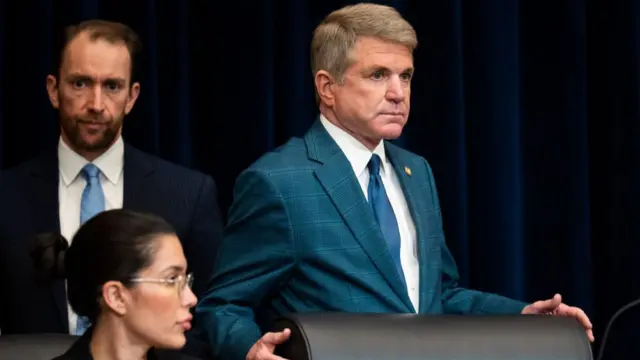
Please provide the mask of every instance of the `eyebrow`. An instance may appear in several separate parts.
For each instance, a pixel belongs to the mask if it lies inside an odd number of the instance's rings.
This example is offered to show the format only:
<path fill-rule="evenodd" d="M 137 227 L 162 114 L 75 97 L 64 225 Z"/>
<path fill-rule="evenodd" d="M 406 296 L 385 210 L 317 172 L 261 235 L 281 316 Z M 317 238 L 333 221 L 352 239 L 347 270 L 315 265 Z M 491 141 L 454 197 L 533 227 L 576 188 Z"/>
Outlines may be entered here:
<path fill-rule="evenodd" d="M 177 272 L 181 272 L 180 273 L 185 271 L 185 269 L 183 266 L 177 265 L 172 265 L 174 266 L 170 266 L 164 269 L 163 269 L 161 273 Z"/>
<path fill-rule="evenodd" d="M 401 73 L 409 73 L 413 74 L 415 70 L 413 67 L 407 67 L 409 68 L 405 68 Z"/>
<path fill-rule="evenodd" d="M 381 70 L 386 71 L 391 71 L 393 70 L 385 66 L 375 65 L 373 65 L 365 69 L 366 72 L 377 71 Z M 411 73 L 413 74 L 415 70 L 416 69 L 412 67 L 408 67 L 401 71 L 401 73 Z"/>
<path fill-rule="evenodd" d="M 74 79 L 90 80 L 92 81 L 95 79 L 92 77 L 84 74 L 78 73 L 71 73 L 67 74 L 67 77 Z M 127 79 L 120 77 L 108 77 L 103 80 L 103 82 L 110 82 L 125 83 Z"/>

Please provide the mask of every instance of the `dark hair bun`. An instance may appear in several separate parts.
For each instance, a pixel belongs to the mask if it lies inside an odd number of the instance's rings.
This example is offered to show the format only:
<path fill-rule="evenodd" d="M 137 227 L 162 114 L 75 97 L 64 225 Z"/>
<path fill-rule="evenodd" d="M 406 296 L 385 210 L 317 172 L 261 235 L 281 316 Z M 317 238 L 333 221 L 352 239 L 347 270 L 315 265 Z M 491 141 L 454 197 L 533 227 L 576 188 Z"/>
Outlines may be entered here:
<path fill-rule="evenodd" d="M 64 263 L 64 255 L 69 246 L 67 241 L 61 234 L 53 233 L 43 233 L 36 236 L 30 248 L 30 255 L 33 260 L 36 276 L 39 281 L 50 281 L 57 278 L 65 278 Z"/>

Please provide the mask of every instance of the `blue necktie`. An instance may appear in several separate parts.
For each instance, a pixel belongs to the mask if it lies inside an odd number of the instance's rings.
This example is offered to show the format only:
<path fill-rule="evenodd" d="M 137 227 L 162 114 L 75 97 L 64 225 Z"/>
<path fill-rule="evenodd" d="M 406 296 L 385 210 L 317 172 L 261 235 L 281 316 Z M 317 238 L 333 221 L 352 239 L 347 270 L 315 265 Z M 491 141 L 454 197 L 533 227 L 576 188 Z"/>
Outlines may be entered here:
<path fill-rule="evenodd" d="M 105 210 L 105 199 L 99 176 L 100 171 L 94 164 L 87 164 L 82 170 L 82 174 L 86 181 L 86 186 L 83 192 L 81 202 L 80 223 L 81 225 L 99 213 Z"/>
<path fill-rule="evenodd" d="M 81 201 L 80 222 L 81 226 L 92 217 L 105 210 L 105 199 L 99 176 L 100 171 L 94 164 L 87 164 L 82 170 L 82 174 L 86 181 L 86 186 L 83 192 Z M 82 335 L 90 325 L 90 321 L 86 317 L 78 316 L 76 328 L 76 335 Z"/>
<path fill-rule="evenodd" d="M 380 169 L 381 159 L 377 154 L 373 154 L 368 166 L 369 172 L 368 199 L 372 207 L 374 213 L 386 242 L 392 258 L 395 264 L 401 280 L 406 287 L 405 279 L 400 258 L 400 248 L 401 242 L 399 230 L 396 218 L 383 184 L 380 174 Z"/>

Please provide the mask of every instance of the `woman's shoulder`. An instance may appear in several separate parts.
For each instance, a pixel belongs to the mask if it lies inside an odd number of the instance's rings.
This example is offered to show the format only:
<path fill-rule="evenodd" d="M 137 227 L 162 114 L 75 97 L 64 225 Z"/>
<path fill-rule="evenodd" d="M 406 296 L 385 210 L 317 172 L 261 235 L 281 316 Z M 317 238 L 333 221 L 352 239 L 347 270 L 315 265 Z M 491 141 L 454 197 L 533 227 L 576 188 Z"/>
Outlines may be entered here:
<path fill-rule="evenodd" d="M 70 347 L 63 353 L 51 359 L 52 360 L 92 360 L 89 348 L 90 338 L 91 340 L 90 334 L 85 334 L 72 343 Z"/>
<path fill-rule="evenodd" d="M 205 360 L 200 358 L 180 353 L 180 352 L 169 350 L 152 349 L 151 351 L 152 355 L 147 357 L 150 360 Z M 69 351 L 63 354 L 51 359 L 52 360 L 79 360 L 92 359 L 92 357 L 88 354 L 81 353 Z"/>
<path fill-rule="evenodd" d="M 51 359 L 52 360 L 72 360 L 77 359 L 72 356 L 65 354 L 63 354 Z"/>
<path fill-rule="evenodd" d="M 87 354 L 75 352 L 68 351 L 64 353 L 51 359 L 52 360 L 87 360 L 92 359 L 91 355 L 87 353 Z"/>
<path fill-rule="evenodd" d="M 200 358 L 185 354 L 175 350 L 153 349 L 154 357 L 155 360 L 205 360 Z"/>

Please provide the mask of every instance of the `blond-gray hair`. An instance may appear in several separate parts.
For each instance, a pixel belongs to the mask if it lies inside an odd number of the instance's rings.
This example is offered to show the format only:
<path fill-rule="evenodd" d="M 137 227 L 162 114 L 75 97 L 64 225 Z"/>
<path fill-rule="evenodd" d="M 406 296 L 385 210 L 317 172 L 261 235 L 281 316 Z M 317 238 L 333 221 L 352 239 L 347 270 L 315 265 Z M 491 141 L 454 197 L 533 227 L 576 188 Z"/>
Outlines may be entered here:
<path fill-rule="evenodd" d="M 342 83 L 344 73 L 348 67 L 352 65 L 353 59 L 350 58 L 350 53 L 359 37 L 373 37 L 406 46 L 412 52 L 417 46 L 417 36 L 413 27 L 392 7 L 376 4 L 364 3 L 344 7 L 329 14 L 314 30 L 311 46 L 311 65 L 313 76 L 322 69 L 330 73 L 338 82 Z"/>

